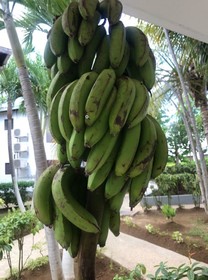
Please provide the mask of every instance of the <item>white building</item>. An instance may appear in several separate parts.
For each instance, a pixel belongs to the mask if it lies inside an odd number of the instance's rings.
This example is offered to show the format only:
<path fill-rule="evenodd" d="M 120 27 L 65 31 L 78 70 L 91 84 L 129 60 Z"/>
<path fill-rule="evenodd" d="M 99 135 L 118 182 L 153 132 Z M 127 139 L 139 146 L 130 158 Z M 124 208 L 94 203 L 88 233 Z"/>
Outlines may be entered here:
<path fill-rule="evenodd" d="M 21 180 L 30 180 L 35 178 L 36 169 L 32 141 L 28 121 L 26 113 L 22 113 L 18 110 L 18 106 L 14 106 L 13 111 L 13 121 L 12 138 L 13 146 L 14 162 L 19 182 Z M 0 133 L 1 137 L 0 144 L 0 153 L 1 157 L 0 164 L 0 182 L 10 182 L 11 180 L 8 150 L 7 122 L 7 108 L 3 106 L 0 110 Z M 44 140 L 47 160 L 51 160 L 56 158 L 55 145 L 52 141 L 52 137 L 48 131 L 45 133 Z"/>

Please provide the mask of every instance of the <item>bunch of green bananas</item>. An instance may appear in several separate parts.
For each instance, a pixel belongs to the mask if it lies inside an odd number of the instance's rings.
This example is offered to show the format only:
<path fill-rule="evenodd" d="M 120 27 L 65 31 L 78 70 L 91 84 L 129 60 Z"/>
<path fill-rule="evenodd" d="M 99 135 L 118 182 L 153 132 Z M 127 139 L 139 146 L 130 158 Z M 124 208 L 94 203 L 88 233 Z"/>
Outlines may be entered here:
<path fill-rule="evenodd" d="M 120 19 L 123 8 L 120 0 L 79 0 L 70 2 L 61 16 L 56 19 L 49 34 L 45 49 L 44 56 L 45 63 L 50 72 L 51 80 L 47 95 L 47 103 L 49 115 L 49 127 L 52 135 L 57 144 L 57 155 L 60 163 L 49 166 L 36 183 L 34 194 L 34 205 L 37 216 L 45 225 L 53 226 L 56 238 L 63 247 L 68 249 L 72 256 L 76 256 L 79 249 L 80 231 L 99 233 L 98 244 L 104 247 L 109 229 L 117 236 L 120 228 L 120 210 L 125 195 L 129 192 L 129 205 L 131 209 L 139 203 L 147 187 L 150 180 L 161 174 L 165 167 L 168 153 L 166 137 L 158 122 L 148 112 L 150 97 L 149 93 L 155 83 L 155 72 L 156 64 L 154 55 L 149 45 L 146 35 L 139 29 L 133 26 L 125 27 Z M 104 208 L 102 221 L 98 223 L 94 216 L 87 210 L 86 203 L 87 194 L 99 188 L 103 188 Z M 108 33 L 103 25 L 108 21 L 109 25 Z"/>

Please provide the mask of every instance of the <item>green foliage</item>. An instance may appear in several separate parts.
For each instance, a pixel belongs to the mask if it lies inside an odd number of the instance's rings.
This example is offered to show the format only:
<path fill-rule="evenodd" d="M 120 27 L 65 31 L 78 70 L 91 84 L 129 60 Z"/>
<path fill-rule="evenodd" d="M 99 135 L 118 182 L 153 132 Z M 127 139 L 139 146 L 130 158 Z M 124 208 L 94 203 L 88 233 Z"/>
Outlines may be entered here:
<path fill-rule="evenodd" d="M 35 59 L 26 58 L 26 63 L 29 70 L 30 68 L 30 73 L 29 73 L 33 91 L 35 96 L 36 102 L 36 103 L 41 110 L 46 114 L 47 112 L 46 100 L 46 96 L 50 82 L 49 76 L 44 64 L 42 56 L 38 54 L 37 53 Z"/>
<path fill-rule="evenodd" d="M 17 205 L 17 201 L 14 193 L 14 189 L 12 183 L 10 182 L 8 183 L 0 183 L 0 195 L 2 200 L 3 198 L 5 206 L 8 207 L 10 203 L 11 204 Z M 26 189 L 28 187 L 34 187 L 34 181 L 20 181 L 19 180 L 18 185 L 23 202 L 29 201 L 31 198 L 28 193 Z"/>
<path fill-rule="evenodd" d="M 173 218 L 176 214 L 176 209 L 175 209 L 169 205 L 168 204 L 164 204 L 161 208 L 161 210 L 164 216 L 168 219 L 172 220 Z"/>
<path fill-rule="evenodd" d="M 0 207 L 3 207 L 5 204 L 4 200 L 1 198 L 0 199 Z"/>
<path fill-rule="evenodd" d="M 133 222 L 132 217 L 126 216 L 123 218 L 124 223 L 128 226 L 131 227 L 135 227 L 136 226 Z"/>
<path fill-rule="evenodd" d="M 39 268 L 44 265 L 48 264 L 48 256 L 44 256 L 40 257 L 37 257 L 39 258 L 29 260 L 27 265 L 27 269 L 29 270 L 33 270 Z"/>
<path fill-rule="evenodd" d="M 196 174 L 196 168 L 194 162 L 190 161 L 189 163 L 184 163 L 179 165 L 175 165 L 167 166 L 162 174 L 155 179 L 156 182 L 159 187 L 157 191 L 154 189 L 152 194 L 156 196 L 165 195 L 171 196 L 172 195 L 188 194 L 192 194 L 199 198 L 200 194 L 200 189 L 197 175 Z"/>
<path fill-rule="evenodd" d="M 193 226 L 188 233 L 189 236 L 195 236 L 199 237 L 206 243 L 208 243 L 208 228 L 207 224 L 203 221 L 199 221 L 194 225 Z"/>
<path fill-rule="evenodd" d="M 146 267 L 142 264 L 137 264 L 137 265 L 134 270 L 132 270 L 128 276 L 124 275 L 126 276 L 119 276 L 118 274 L 112 279 L 115 280 L 138 280 L 142 279 L 142 274 L 143 276 L 146 272 Z"/>
<path fill-rule="evenodd" d="M 168 166 L 166 167 L 164 173 L 167 174 L 177 174 L 186 173 L 195 174 L 196 172 L 196 166 L 194 162 L 195 161 L 183 161 L 181 164 Z"/>
<path fill-rule="evenodd" d="M 148 279 L 155 280 L 175 280 L 184 279 L 185 276 L 189 280 L 200 280 L 207 279 L 208 273 L 208 268 L 206 267 L 202 267 L 197 263 L 193 263 L 191 266 L 183 264 L 178 267 L 169 267 L 163 262 L 161 262 L 158 267 L 159 268 L 155 271 L 155 275 L 151 274 L 147 275 Z"/>
<path fill-rule="evenodd" d="M 26 212 L 22 212 L 19 210 L 10 210 L 8 215 L 3 217 L 1 221 L 0 222 L 0 230 L 2 235 L 5 234 L 8 236 L 10 236 L 12 240 L 17 239 L 24 236 L 26 234 L 31 233 L 35 234 L 39 229 L 39 223 L 36 217 L 32 211 L 30 210 L 24 211 Z"/>
<path fill-rule="evenodd" d="M 183 243 L 184 242 L 183 238 L 182 233 L 178 231 L 174 231 L 172 234 L 172 239 L 178 243 Z"/>
<path fill-rule="evenodd" d="M 158 231 L 152 224 L 148 224 L 146 225 L 145 226 L 145 227 L 148 232 L 148 233 L 152 234 L 156 234 Z"/>
<path fill-rule="evenodd" d="M 10 58 L 8 62 L 6 67 L 4 67 L 0 74 L 0 89 L 1 101 L 4 102 L 9 100 L 13 103 L 15 100 L 17 98 L 21 96 L 21 90 L 20 81 L 19 83 L 17 68 L 13 58 Z"/>
<path fill-rule="evenodd" d="M 169 125 L 167 141 L 168 141 L 169 155 L 170 158 L 176 163 L 180 162 L 185 158 L 183 157 L 187 156 L 190 151 L 190 145 L 188 139 L 187 133 L 185 128 L 184 123 L 181 116 L 179 114 L 177 118 L 177 119 Z"/>
<path fill-rule="evenodd" d="M 203 280 L 207 279 L 208 273 L 208 268 L 204 266 L 202 266 L 198 263 L 196 262 L 191 265 L 189 265 L 183 264 L 178 267 L 170 267 L 165 264 L 167 263 L 161 262 L 157 267 L 158 267 L 155 272 L 153 276 L 153 274 L 147 274 L 145 278 L 146 279 L 153 280 L 177 280 L 181 279 L 196 280 Z M 133 271 L 130 272 L 129 276 L 121 276 L 117 275 L 112 279 L 115 280 L 138 280 L 145 279 L 141 276 L 145 274 L 146 274 L 146 267 L 142 264 L 138 264 Z"/>
<path fill-rule="evenodd" d="M 4 216 L 0 221 L 0 233 L 1 231 L 0 240 L 0 260 L 3 256 L 3 252 L 7 251 L 11 251 L 14 239 L 19 239 L 30 233 L 34 234 L 40 230 L 41 225 L 32 211 L 28 210 L 24 212 L 22 212 L 19 210 L 11 210 L 13 211 L 9 211 L 8 215 Z"/>

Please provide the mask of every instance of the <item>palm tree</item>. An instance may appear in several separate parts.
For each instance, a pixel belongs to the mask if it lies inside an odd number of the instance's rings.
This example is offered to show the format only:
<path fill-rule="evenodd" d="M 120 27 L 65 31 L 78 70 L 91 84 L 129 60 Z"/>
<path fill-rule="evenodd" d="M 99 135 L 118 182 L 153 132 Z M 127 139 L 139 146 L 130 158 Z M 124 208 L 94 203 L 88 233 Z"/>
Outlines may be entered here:
<path fill-rule="evenodd" d="M 207 84 L 208 62 L 208 44 L 205 43 L 175 32 L 169 31 L 168 33 L 174 52 L 176 56 L 180 62 L 180 71 L 182 72 L 183 78 L 186 83 L 188 87 L 188 95 L 194 100 L 195 106 L 199 108 L 202 116 L 203 122 L 204 131 L 206 139 L 208 146 L 208 115 Z M 139 22 L 139 26 L 147 33 L 150 35 L 152 41 L 161 49 L 163 53 L 167 51 L 167 47 L 165 34 L 162 28 L 151 24 L 147 24 L 143 22 Z M 164 61 L 167 61 L 164 55 L 163 57 Z"/>
<path fill-rule="evenodd" d="M 18 71 L 19 78 L 21 86 L 27 114 L 30 129 L 32 138 L 35 158 L 37 174 L 37 178 L 47 167 L 47 163 L 45 151 L 43 141 L 43 137 L 39 118 L 34 95 L 33 93 L 31 84 L 22 48 L 18 37 L 13 19 L 12 12 L 15 5 L 14 1 L 11 9 L 8 0 L 0 0 L 0 10 L 1 14 L 0 15 L 2 19 L 9 38 L 14 58 Z M 56 280 L 63 279 L 63 276 L 61 268 L 61 263 L 58 245 L 54 237 L 53 232 L 50 228 L 45 228 L 48 247 L 49 256 L 51 272 L 52 279 Z"/>
<path fill-rule="evenodd" d="M 184 99 L 187 106 L 188 114 L 187 122 L 188 121 L 190 121 L 190 125 L 193 130 L 193 134 L 196 142 L 196 146 L 199 154 L 199 163 L 200 169 L 202 176 L 202 180 L 203 184 L 201 184 L 201 189 L 203 197 L 204 207 L 205 205 L 205 210 L 208 214 L 208 187 L 207 189 L 208 183 L 208 173 L 204 156 L 199 136 L 199 133 L 197 129 L 196 121 L 194 116 L 192 107 L 190 101 L 187 88 L 181 71 L 175 54 L 171 43 L 169 35 L 168 30 L 165 29 L 164 31 L 166 39 L 168 44 L 169 50 L 175 65 L 180 81 L 182 90 L 184 95 Z M 180 101 L 183 102 L 183 97 L 181 97 Z"/>
<path fill-rule="evenodd" d="M 206 53 L 203 52 L 204 48 L 200 47 L 201 52 L 199 56 L 193 51 L 192 47 L 188 48 L 189 42 L 193 43 L 193 39 L 184 36 L 150 24 L 144 25 L 142 22 L 141 26 L 145 31 L 152 35 L 151 39 L 160 49 L 159 53 L 164 53 L 170 52 L 171 62 L 162 54 L 162 58 L 172 70 L 168 70 L 169 74 L 164 76 L 160 72 L 160 81 L 164 85 L 168 86 L 169 90 L 175 93 L 175 96 L 178 100 L 180 111 L 184 120 L 184 124 L 186 128 L 196 165 L 197 172 L 199 179 L 201 191 L 203 197 L 206 213 L 208 209 L 208 180 L 206 163 L 204 157 L 204 155 L 199 137 L 199 132 L 197 129 L 195 117 L 193 111 L 193 106 L 191 103 L 190 98 L 194 95 L 190 95 L 190 77 L 186 74 L 188 69 L 187 65 L 190 66 L 193 59 L 198 62 L 201 61 L 206 62 Z M 194 46 L 201 46 L 200 42 L 194 40 Z M 204 63 L 200 69 L 206 73 L 206 68 Z M 192 80 L 192 88 L 198 84 L 198 80 L 195 84 Z M 180 59 L 180 66 L 178 62 Z M 205 73 L 203 77 L 206 77 Z"/>

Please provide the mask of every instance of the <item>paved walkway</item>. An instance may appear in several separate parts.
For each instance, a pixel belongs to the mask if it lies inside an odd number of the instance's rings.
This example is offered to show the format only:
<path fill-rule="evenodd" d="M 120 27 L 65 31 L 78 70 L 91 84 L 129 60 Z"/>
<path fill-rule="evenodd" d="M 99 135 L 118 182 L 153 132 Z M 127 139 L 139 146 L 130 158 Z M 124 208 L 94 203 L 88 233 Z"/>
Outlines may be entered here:
<path fill-rule="evenodd" d="M 124 267 L 132 271 L 138 263 L 145 264 L 148 273 L 154 273 L 156 268 L 154 267 L 162 261 L 167 262 L 167 266 L 168 265 L 176 267 L 182 264 L 189 264 L 189 259 L 186 257 L 178 254 L 174 252 L 155 245 L 145 241 L 122 233 L 117 237 L 109 232 L 109 234 L 106 246 L 102 249 L 102 253 L 117 262 Z M 47 248 L 45 236 L 45 232 L 46 231 L 42 230 L 33 237 L 32 235 L 29 235 L 24 238 L 24 260 L 28 259 L 35 259 L 43 255 L 47 255 Z M 0 260 L 0 280 L 5 279 L 9 272 L 8 268 L 7 259 Z M 128 199 L 126 198 L 121 211 L 121 215 L 133 215 L 137 212 L 142 210 L 140 206 L 137 206 L 133 211 L 129 211 L 128 205 L 127 203 Z M 18 245 L 16 241 L 13 248 L 11 252 L 12 264 L 17 267 L 17 263 Z M 36 248 L 30 251 L 34 243 Z M 203 265 L 208 266 L 207 264 L 201 263 Z M 196 261 L 193 258 L 192 262 Z"/>

